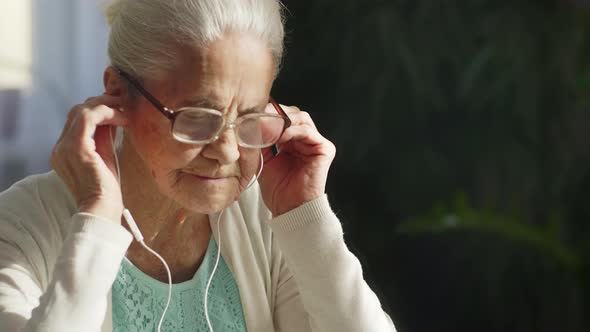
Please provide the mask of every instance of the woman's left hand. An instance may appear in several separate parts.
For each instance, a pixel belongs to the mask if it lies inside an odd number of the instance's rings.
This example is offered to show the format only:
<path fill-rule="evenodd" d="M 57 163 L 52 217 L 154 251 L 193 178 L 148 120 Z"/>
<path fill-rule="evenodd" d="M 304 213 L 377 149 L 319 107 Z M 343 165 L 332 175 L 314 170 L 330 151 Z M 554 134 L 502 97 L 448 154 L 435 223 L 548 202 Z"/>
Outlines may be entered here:
<path fill-rule="evenodd" d="M 264 160 L 264 167 L 259 179 L 262 195 L 266 205 L 276 217 L 324 194 L 329 168 L 335 156 L 336 150 L 335 145 L 320 134 L 309 114 L 293 106 L 281 106 L 293 123 L 283 134 L 281 138 L 277 143 L 278 154 L 274 157 L 271 148 L 262 149 Z"/>

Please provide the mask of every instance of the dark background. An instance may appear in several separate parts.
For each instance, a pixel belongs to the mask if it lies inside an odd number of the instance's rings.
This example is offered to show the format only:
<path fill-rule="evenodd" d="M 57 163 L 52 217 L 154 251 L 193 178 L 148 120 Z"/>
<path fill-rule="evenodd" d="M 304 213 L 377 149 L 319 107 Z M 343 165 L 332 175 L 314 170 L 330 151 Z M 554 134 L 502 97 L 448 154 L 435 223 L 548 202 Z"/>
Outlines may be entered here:
<path fill-rule="evenodd" d="M 287 36 L 285 62 L 272 94 L 280 103 L 298 106 L 311 114 L 322 133 L 337 145 L 337 156 L 330 172 L 328 195 L 343 224 L 349 246 L 362 262 L 366 277 L 400 331 L 590 331 L 590 1 L 422 0 L 286 0 Z"/>

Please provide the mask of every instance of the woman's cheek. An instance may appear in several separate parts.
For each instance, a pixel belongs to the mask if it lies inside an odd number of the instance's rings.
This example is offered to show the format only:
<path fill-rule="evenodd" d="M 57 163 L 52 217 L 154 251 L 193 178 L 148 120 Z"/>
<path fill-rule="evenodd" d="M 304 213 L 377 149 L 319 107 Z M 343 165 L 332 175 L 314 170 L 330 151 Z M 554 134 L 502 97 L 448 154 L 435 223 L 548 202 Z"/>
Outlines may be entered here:
<path fill-rule="evenodd" d="M 155 157 L 160 153 L 164 151 L 164 142 L 168 141 L 168 138 L 159 124 L 150 120 L 149 117 L 143 117 L 137 116 L 132 123 L 135 124 L 130 128 L 134 143 L 134 145 L 143 158 L 147 161 Z"/>

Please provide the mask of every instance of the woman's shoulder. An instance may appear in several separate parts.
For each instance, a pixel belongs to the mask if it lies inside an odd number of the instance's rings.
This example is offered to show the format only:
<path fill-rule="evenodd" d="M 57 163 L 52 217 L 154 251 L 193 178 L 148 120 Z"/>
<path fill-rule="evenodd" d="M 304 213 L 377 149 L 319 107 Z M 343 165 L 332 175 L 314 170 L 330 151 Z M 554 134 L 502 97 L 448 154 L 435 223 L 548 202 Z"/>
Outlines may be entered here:
<path fill-rule="evenodd" d="M 50 231 L 48 234 L 57 232 L 64 236 L 71 216 L 76 210 L 75 203 L 66 186 L 55 172 L 51 171 L 46 173 L 29 176 L 17 182 L 0 194 L 0 222 L 0 236 L 4 235 L 2 229 L 9 225 L 22 230 L 36 233 Z"/>

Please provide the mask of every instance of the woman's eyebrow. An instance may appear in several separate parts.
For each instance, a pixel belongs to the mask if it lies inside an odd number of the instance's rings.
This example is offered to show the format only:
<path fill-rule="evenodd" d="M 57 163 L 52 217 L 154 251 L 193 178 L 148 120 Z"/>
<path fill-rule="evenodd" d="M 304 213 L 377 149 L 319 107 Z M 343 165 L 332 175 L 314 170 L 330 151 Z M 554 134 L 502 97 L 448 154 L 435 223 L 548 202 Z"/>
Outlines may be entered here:
<path fill-rule="evenodd" d="M 199 107 L 213 109 L 220 111 L 224 110 L 224 106 L 218 103 L 212 101 L 208 99 L 200 98 L 196 99 L 188 99 L 181 102 L 182 107 Z"/>
<path fill-rule="evenodd" d="M 244 109 L 238 111 L 239 114 L 243 114 L 258 113 L 263 113 L 264 109 L 265 109 L 266 105 L 259 105 L 257 106 L 251 107 Z"/>
<path fill-rule="evenodd" d="M 225 106 L 224 106 L 209 99 L 203 98 L 193 98 L 191 99 L 187 99 L 180 103 L 181 107 L 199 107 L 217 110 L 221 112 L 224 110 Z M 262 104 L 264 105 L 259 105 L 240 110 L 239 109 L 238 114 L 263 113 L 266 106 L 266 104 Z"/>

